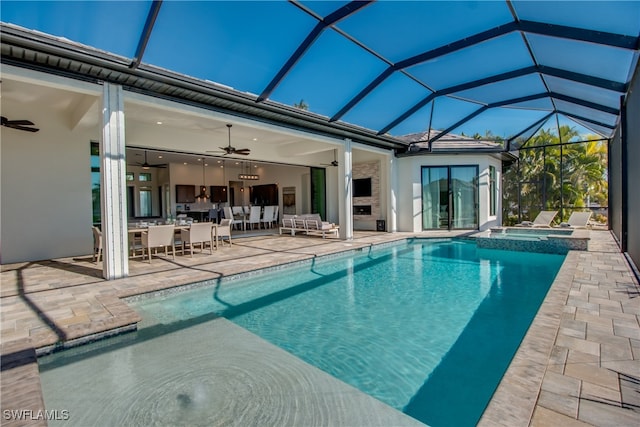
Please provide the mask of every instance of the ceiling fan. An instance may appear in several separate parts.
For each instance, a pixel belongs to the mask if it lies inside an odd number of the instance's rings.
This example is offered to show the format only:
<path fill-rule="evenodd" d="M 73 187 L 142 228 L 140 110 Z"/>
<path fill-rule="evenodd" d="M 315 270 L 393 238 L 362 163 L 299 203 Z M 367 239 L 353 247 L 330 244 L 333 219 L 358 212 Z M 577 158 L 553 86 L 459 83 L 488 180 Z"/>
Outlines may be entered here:
<path fill-rule="evenodd" d="M 250 149 L 246 148 L 242 149 L 235 149 L 237 148 L 231 146 L 231 130 L 232 124 L 226 124 L 226 125 L 228 129 L 228 146 L 226 147 L 218 147 L 225 153 L 224 155 L 236 154 L 245 155 L 249 155 L 250 153 Z M 208 152 L 216 153 L 220 153 L 221 152 L 209 151 Z"/>
<path fill-rule="evenodd" d="M 331 163 L 327 164 L 322 164 L 320 165 L 326 166 L 330 166 L 335 167 L 339 166 L 339 164 L 336 158 L 336 150 L 334 149 L 333 151 L 334 155 L 334 159 Z"/>
<path fill-rule="evenodd" d="M 141 169 L 158 168 L 165 168 L 168 166 L 165 164 L 149 164 L 147 160 L 147 150 L 145 150 L 144 153 L 144 163 L 136 163 L 132 166 L 139 166 L 143 168 Z M 136 154 L 139 155 L 141 154 Z"/>
<path fill-rule="evenodd" d="M 36 132 L 40 129 L 29 126 L 34 126 L 34 123 L 28 120 L 9 120 L 5 117 L 1 115 L 0 121 L 1 119 L 1 126 L 31 132 Z"/>

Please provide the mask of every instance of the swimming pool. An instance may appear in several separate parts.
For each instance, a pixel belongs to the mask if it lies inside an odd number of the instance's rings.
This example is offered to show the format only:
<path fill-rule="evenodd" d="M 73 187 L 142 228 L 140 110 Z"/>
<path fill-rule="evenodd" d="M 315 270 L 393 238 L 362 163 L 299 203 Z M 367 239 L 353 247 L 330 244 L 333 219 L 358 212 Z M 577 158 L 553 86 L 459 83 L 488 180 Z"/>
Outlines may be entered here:
<path fill-rule="evenodd" d="M 219 314 L 347 383 L 425 423 L 433 425 L 473 425 L 477 422 L 531 322 L 564 258 L 558 255 L 507 252 L 479 249 L 471 242 L 418 240 L 408 243 L 312 263 L 295 268 L 172 295 L 138 301 L 134 304 L 144 319 L 139 332 L 116 340 L 107 340 L 73 353 L 64 352 L 41 359 L 41 380 L 47 408 L 87 407 L 95 398 L 108 403 L 112 414 L 119 398 L 127 406 L 127 394 L 144 394 L 151 383 L 143 371 L 149 366 L 177 382 L 191 371 L 189 367 L 205 363 L 210 344 L 203 338 L 199 344 L 197 334 L 206 334 L 204 326 Z M 189 342 L 189 351 L 198 362 L 185 365 L 161 345 L 168 335 L 180 336 L 181 342 Z M 101 379 L 87 382 L 91 390 L 60 393 L 61 383 L 84 370 L 95 375 L 99 365 Z M 155 400 L 147 403 L 154 408 L 162 407 L 162 403 Z"/>

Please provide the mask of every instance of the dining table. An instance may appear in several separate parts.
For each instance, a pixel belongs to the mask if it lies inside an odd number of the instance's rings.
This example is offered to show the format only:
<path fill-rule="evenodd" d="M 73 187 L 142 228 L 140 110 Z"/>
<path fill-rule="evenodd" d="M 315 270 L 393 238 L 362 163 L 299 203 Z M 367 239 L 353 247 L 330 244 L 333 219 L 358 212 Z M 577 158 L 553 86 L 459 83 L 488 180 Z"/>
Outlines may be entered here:
<path fill-rule="evenodd" d="M 151 226 L 157 225 L 153 224 L 136 223 L 128 226 L 129 245 L 131 252 L 130 258 L 141 257 L 143 254 L 136 254 L 137 249 L 136 245 L 141 242 L 141 235 Z M 193 222 L 177 222 L 174 224 L 176 233 L 182 230 L 188 230 Z M 217 251 L 218 248 L 218 223 L 212 223 L 213 237 L 214 246 Z"/>

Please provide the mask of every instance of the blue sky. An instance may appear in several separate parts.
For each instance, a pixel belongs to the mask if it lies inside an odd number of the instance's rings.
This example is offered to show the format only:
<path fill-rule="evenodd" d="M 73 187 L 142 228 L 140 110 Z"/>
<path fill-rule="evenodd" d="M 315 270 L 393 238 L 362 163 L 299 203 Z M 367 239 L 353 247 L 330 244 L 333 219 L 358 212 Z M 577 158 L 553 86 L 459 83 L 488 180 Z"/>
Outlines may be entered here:
<path fill-rule="evenodd" d="M 390 65 L 514 20 L 505 1 L 381 1 L 365 7 L 337 24 L 337 30 L 325 29 L 270 95 L 271 100 L 290 105 L 304 99 L 312 112 L 332 117 Z M 259 95 L 318 21 L 308 13 L 285 1 L 164 1 L 142 61 L 194 77 L 222 83 L 241 91 Z M 433 91 L 533 65 L 534 61 L 521 34 L 514 32 L 394 72 L 343 116 L 341 120 L 375 130 L 381 130 Z M 133 58 L 151 1 L 2 1 L 1 20 L 62 37 L 128 58 Z M 536 73 L 508 81 L 499 82 L 438 98 L 425 106 L 388 131 L 393 135 L 423 131 L 428 128 L 445 129 L 488 103 L 540 93 L 549 84 Z M 513 6 L 521 19 L 531 20 L 638 36 L 640 24 L 640 1 L 616 2 L 517 2 Z M 633 52 L 581 42 L 531 34 L 526 38 L 539 64 L 622 82 L 626 81 L 637 56 Z M 553 104 L 543 101 L 487 110 L 452 132 L 469 134 L 490 132 L 507 138 L 545 116 Z M 620 94 L 580 86 L 562 79 L 551 78 L 554 90 L 616 108 Z M 325 16 L 348 2 L 305 1 L 300 3 L 319 16 Z M 582 130 L 580 125 L 561 116 L 561 121 Z M 612 120 L 606 115 L 596 114 L 599 120 Z"/>

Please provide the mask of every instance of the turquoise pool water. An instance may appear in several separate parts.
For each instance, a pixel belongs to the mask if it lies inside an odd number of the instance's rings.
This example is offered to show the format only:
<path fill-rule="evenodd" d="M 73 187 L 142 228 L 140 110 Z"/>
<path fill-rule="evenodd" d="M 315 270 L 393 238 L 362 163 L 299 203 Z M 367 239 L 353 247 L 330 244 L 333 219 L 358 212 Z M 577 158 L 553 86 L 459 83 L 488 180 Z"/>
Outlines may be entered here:
<path fill-rule="evenodd" d="M 310 265 L 133 303 L 144 319 L 138 335 L 147 341 L 162 337 L 163 333 L 189 334 L 192 327 L 211 321 L 213 313 L 224 317 L 342 380 L 429 425 L 473 425 L 477 422 L 535 315 L 564 259 L 558 255 L 478 249 L 475 244 L 463 241 L 417 240 L 409 243 L 316 262 Z M 82 370 L 83 357 L 54 355 L 41 361 L 43 390 L 46 404 L 71 405 L 52 395 L 65 370 Z M 117 340 L 116 348 L 109 348 L 109 340 L 97 344 L 111 355 L 109 360 L 134 356 L 136 337 L 127 344 Z M 202 348 L 189 350 L 205 356 L 208 343 L 202 341 Z M 145 357 L 165 357 L 161 354 L 149 354 Z M 108 390 L 99 393 L 107 400 Z"/>

